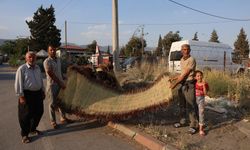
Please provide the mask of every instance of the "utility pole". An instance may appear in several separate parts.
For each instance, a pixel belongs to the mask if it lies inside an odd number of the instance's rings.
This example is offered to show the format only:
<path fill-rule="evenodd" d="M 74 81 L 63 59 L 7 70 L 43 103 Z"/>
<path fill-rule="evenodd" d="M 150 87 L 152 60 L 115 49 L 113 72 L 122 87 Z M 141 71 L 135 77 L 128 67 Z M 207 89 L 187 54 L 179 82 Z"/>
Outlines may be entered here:
<path fill-rule="evenodd" d="M 112 44 L 113 58 L 113 62 L 114 70 L 115 72 L 120 71 L 119 58 L 119 35 L 118 30 L 119 32 L 118 25 L 118 0 L 112 0 Z"/>
<path fill-rule="evenodd" d="M 142 34 L 141 38 L 142 42 L 141 40 L 142 44 L 142 48 L 141 55 L 142 57 L 144 53 L 144 26 L 142 26 Z"/>
<path fill-rule="evenodd" d="M 65 19 L 65 39 L 66 51 L 67 53 L 67 21 Z"/>

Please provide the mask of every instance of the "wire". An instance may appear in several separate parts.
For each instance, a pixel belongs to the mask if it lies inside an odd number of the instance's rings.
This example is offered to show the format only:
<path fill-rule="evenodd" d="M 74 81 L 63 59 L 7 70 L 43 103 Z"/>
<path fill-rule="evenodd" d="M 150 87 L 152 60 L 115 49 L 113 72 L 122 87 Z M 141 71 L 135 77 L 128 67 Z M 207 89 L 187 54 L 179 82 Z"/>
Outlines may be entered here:
<path fill-rule="evenodd" d="M 233 21 L 212 21 L 208 22 L 187 22 L 171 23 L 154 23 L 156 24 L 148 23 L 134 23 L 136 24 L 122 23 L 118 25 L 125 26 L 136 26 L 140 25 L 155 26 L 164 26 L 179 25 L 189 25 L 204 24 L 211 24 L 220 23 L 224 23 L 235 22 Z M 111 23 L 103 22 L 87 22 L 71 21 L 66 21 L 69 23 L 74 24 L 78 24 L 93 25 L 111 25 Z"/>
<path fill-rule="evenodd" d="M 210 16 L 222 19 L 234 21 L 250 21 L 250 19 L 244 19 L 230 18 L 216 15 L 212 14 L 199 10 L 195 9 L 190 7 L 177 2 L 172 0 L 167 0 L 178 5 L 194 11 L 204 14 Z"/>

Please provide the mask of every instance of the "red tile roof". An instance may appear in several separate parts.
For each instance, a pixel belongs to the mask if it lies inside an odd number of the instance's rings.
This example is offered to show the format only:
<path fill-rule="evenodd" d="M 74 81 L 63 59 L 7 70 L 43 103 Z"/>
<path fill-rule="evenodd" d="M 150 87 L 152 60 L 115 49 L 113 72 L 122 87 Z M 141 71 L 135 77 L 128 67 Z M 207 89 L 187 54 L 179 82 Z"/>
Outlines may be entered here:
<path fill-rule="evenodd" d="M 62 46 L 60 48 L 62 49 L 66 49 L 70 51 L 71 50 L 72 50 L 82 51 L 87 50 L 83 48 L 78 46 L 70 45 L 65 46 L 67 45 Z"/>

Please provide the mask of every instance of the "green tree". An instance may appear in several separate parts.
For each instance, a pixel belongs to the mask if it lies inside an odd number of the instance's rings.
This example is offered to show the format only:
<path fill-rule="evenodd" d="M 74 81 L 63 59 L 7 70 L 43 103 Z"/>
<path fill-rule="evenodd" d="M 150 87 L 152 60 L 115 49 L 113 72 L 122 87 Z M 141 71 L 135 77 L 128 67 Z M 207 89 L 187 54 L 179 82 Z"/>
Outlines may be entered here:
<path fill-rule="evenodd" d="M 126 56 L 142 56 L 142 42 L 141 38 L 134 36 L 133 36 L 126 45 L 125 52 Z M 144 46 L 145 48 L 147 44 L 145 39 L 143 39 L 144 41 Z"/>
<path fill-rule="evenodd" d="M 93 40 L 92 43 L 87 45 L 87 51 L 91 52 L 91 53 L 95 54 L 96 50 L 97 42 L 96 40 Z"/>
<path fill-rule="evenodd" d="M 182 38 L 179 34 L 179 31 L 177 31 L 174 33 L 171 31 L 169 32 L 165 35 L 163 40 L 162 43 L 163 41 L 164 53 L 163 51 L 164 55 L 164 56 L 168 56 L 169 54 L 170 49 L 172 42 L 180 41 Z"/>
<path fill-rule="evenodd" d="M 213 42 L 220 43 L 219 39 L 218 41 L 219 38 L 217 34 L 216 30 L 213 30 L 211 34 L 211 36 L 209 42 Z"/>
<path fill-rule="evenodd" d="M 107 49 L 107 53 L 110 54 L 111 54 L 110 51 L 110 46 L 108 45 Z"/>
<path fill-rule="evenodd" d="M 159 34 L 158 45 L 155 52 L 156 56 L 162 56 L 163 54 L 163 47 L 161 34 L 160 36 Z"/>
<path fill-rule="evenodd" d="M 54 25 L 56 20 L 55 15 L 55 11 L 52 5 L 48 8 L 45 8 L 44 10 L 43 6 L 39 7 L 37 11 L 35 12 L 32 20 L 30 21 L 26 21 L 27 24 L 30 30 L 31 35 L 30 39 L 31 49 L 35 50 L 46 49 L 47 49 L 48 44 L 52 44 L 57 47 L 58 47 L 62 44 L 60 43 L 61 37 L 60 38 L 61 34 L 60 35 L 61 30 L 57 29 L 58 28 Z"/>
<path fill-rule="evenodd" d="M 234 43 L 234 44 L 235 50 L 234 48 L 235 53 L 244 58 L 248 58 L 249 54 L 249 45 L 247 37 L 243 28 L 242 29 L 241 27 L 240 32 L 237 38 L 237 39 Z"/>
<path fill-rule="evenodd" d="M 19 38 L 21 39 L 17 39 L 15 42 L 15 45 L 14 50 L 16 55 L 21 56 L 26 54 L 26 53 L 29 49 L 29 39 L 27 38 Z"/>
<path fill-rule="evenodd" d="M 15 52 L 15 43 L 16 45 L 15 41 L 5 41 L 0 47 L 2 53 L 8 54 L 9 55 L 13 55 Z"/>
<path fill-rule="evenodd" d="M 194 36 L 192 40 L 197 41 L 199 41 L 198 36 L 198 32 L 195 32 Z"/>

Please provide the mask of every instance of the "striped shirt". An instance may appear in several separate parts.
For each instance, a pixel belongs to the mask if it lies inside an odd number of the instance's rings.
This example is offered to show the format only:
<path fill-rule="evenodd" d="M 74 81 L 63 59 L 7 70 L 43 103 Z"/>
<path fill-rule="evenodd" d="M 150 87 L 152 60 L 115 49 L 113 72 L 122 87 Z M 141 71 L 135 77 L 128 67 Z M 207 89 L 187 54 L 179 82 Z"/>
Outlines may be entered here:
<path fill-rule="evenodd" d="M 33 67 L 32 67 L 27 63 L 22 65 L 17 69 L 16 73 L 15 84 L 14 86 L 15 90 L 17 96 L 24 96 L 24 90 L 37 91 L 43 89 L 44 89 L 43 81 L 41 71 L 38 65 L 36 65 Z"/>

